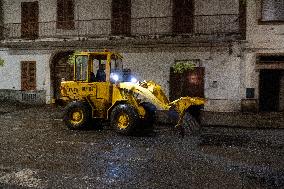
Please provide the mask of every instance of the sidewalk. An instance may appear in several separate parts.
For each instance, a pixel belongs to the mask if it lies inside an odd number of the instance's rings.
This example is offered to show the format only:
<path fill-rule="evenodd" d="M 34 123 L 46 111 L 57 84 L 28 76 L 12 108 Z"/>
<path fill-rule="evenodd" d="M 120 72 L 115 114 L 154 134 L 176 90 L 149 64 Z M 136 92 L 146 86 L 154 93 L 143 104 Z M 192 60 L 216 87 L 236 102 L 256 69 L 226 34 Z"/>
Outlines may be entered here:
<path fill-rule="evenodd" d="M 231 112 L 202 112 L 201 120 L 202 124 L 202 125 L 209 126 L 221 126 L 238 127 L 269 128 L 280 128 L 284 129 L 284 112 L 267 112 L 253 113 Z"/>

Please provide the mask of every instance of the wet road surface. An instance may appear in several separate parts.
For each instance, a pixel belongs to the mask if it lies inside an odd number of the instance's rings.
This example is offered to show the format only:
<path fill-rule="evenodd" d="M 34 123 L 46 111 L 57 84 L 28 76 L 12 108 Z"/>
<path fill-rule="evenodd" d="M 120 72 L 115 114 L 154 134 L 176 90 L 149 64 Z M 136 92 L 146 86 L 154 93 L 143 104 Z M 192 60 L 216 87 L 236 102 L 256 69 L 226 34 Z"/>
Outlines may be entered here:
<path fill-rule="evenodd" d="M 129 137 L 117 135 L 107 124 L 103 130 L 95 130 L 71 131 L 64 126 L 61 120 L 61 109 L 47 106 L 39 107 L 17 105 L 6 105 L 2 103 L 0 110 L 1 125 L 0 130 L 0 188 L 142 188 L 284 188 L 284 129 L 237 129 L 219 127 L 215 128 L 207 127 L 203 128 L 199 136 L 187 136 L 182 139 L 175 130 L 168 126 L 158 125 L 154 131 L 146 135 Z"/>

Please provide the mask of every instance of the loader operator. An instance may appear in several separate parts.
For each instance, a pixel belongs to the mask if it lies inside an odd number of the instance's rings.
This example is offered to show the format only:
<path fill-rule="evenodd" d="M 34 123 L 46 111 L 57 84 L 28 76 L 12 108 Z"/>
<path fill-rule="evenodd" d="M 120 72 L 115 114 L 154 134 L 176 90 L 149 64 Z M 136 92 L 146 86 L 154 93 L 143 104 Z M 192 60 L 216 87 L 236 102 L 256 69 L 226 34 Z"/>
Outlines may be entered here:
<path fill-rule="evenodd" d="M 99 69 L 97 70 L 96 77 L 96 82 L 105 82 L 106 80 L 106 75 L 104 69 L 104 65 L 103 64 L 99 64 Z"/>

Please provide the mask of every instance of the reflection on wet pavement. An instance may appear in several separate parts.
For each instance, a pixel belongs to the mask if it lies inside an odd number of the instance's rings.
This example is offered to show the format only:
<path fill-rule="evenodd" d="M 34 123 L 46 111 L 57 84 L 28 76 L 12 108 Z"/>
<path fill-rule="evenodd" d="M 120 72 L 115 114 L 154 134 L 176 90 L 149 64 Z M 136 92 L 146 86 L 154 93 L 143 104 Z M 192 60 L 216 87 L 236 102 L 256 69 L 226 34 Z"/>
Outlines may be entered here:
<path fill-rule="evenodd" d="M 279 188 L 284 187 L 283 137 L 284 130 L 256 130 L 217 128 L 203 128 L 201 134 L 196 136 L 188 136 L 182 139 L 175 130 L 163 125 L 157 125 L 152 133 L 148 134 L 128 137 L 118 135 L 107 125 L 101 130 L 70 131 L 61 122 L 61 110 L 48 107 L 29 108 L 18 110 L 10 108 L 10 113 L 0 115 L 1 120 L 0 135 L 0 187 L 9 188 L 126 188 Z"/>

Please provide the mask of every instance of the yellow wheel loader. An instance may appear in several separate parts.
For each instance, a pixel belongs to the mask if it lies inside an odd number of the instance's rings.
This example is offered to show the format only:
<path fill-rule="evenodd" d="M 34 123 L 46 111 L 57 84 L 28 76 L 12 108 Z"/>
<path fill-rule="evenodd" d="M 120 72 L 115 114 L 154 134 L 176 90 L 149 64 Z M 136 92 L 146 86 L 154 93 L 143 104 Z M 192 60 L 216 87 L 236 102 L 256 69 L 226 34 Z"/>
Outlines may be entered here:
<path fill-rule="evenodd" d="M 123 58 L 119 53 L 104 51 L 102 52 L 81 52 L 74 55 L 75 59 L 74 64 L 74 77 L 73 81 L 62 81 L 60 86 L 61 94 L 61 102 L 66 105 L 63 120 L 68 128 L 73 129 L 81 129 L 101 120 L 108 120 L 118 133 L 125 134 L 134 134 L 139 129 L 146 127 L 152 126 L 154 122 L 156 110 L 168 110 L 175 111 L 178 116 L 177 127 L 182 129 L 182 126 L 187 124 L 191 127 L 198 122 L 191 116 L 191 122 L 185 122 L 189 119 L 186 113 L 191 107 L 199 107 L 203 105 L 205 101 L 203 98 L 193 97 L 182 97 L 172 102 L 169 101 L 162 89 L 161 86 L 152 81 L 146 81 L 140 82 L 130 75 L 130 71 L 123 68 L 122 60 Z"/>

